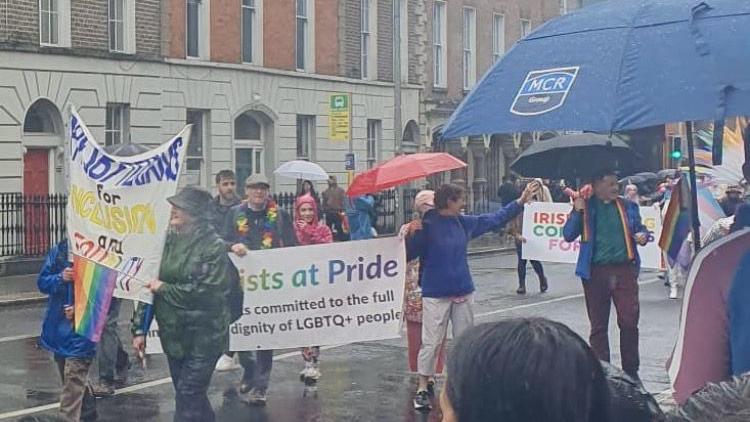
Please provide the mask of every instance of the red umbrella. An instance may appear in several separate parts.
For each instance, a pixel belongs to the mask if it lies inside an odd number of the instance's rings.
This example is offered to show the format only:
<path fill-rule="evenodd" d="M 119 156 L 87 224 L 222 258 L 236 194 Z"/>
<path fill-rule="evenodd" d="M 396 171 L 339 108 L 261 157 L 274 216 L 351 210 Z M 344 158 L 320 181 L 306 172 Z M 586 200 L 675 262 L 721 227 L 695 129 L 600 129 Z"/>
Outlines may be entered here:
<path fill-rule="evenodd" d="M 436 173 L 467 167 L 467 164 L 447 153 L 416 153 L 407 155 L 402 155 L 386 161 L 371 169 L 357 175 L 352 182 L 347 192 L 350 197 L 376 192 L 429 176 Z"/>

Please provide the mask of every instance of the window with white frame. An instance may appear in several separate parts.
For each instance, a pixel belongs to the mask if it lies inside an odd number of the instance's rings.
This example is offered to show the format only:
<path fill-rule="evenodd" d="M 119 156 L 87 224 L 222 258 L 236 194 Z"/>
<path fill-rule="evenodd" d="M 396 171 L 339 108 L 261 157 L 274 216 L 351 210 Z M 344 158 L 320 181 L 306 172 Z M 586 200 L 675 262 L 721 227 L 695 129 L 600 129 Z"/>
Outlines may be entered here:
<path fill-rule="evenodd" d="M 298 70 L 305 71 L 311 70 L 311 32 L 311 25 L 312 21 L 311 16 L 311 0 L 296 0 L 296 66 Z"/>
<path fill-rule="evenodd" d="M 125 35 L 125 0 L 109 0 L 108 5 L 109 48 L 112 52 L 125 52 L 125 47 L 124 39 Z"/>
<path fill-rule="evenodd" d="M 130 125 L 129 104 L 119 103 L 107 103 L 106 109 L 105 128 L 105 145 L 107 146 L 121 144 L 130 142 Z"/>
<path fill-rule="evenodd" d="M 446 87 L 447 47 L 447 39 L 446 28 L 447 24 L 446 5 L 445 1 L 435 1 L 433 8 L 433 81 L 435 87 Z"/>
<path fill-rule="evenodd" d="M 242 4 L 241 8 L 242 14 L 242 59 L 243 63 L 262 64 L 262 0 L 242 0 Z"/>
<path fill-rule="evenodd" d="M 208 35 L 206 28 L 207 15 L 208 11 L 206 0 L 186 0 L 186 56 L 193 58 L 202 58 L 207 57 Z"/>
<path fill-rule="evenodd" d="M 493 58 L 495 62 L 499 60 L 504 55 L 505 51 L 505 24 L 504 15 L 500 14 L 494 14 L 493 23 Z"/>
<path fill-rule="evenodd" d="M 297 115 L 296 122 L 296 139 L 297 159 L 311 160 L 311 152 L 315 137 L 316 118 L 312 115 Z"/>
<path fill-rule="evenodd" d="M 531 31 L 531 21 L 527 19 L 522 19 L 520 20 L 521 26 L 521 37 L 523 38 L 527 36 Z"/>
<path fill-rule="evenodd" d="M 234 140 L 235 172 L 238 181 L 243 181 L 250 175 L 263 173 L 263 128 L 255 113 L 251 111 L 247 111 L 237 117 L 234 121 Z M 244 183 L 240 182 L 237 186 L 237 191 L 240 196 L 244 196 Z"/>
<path fill-rule="evenodd" d="M 560 15 L 564 15 L 567 14 L 568 10 L 568 0 L 559 0 L 559 3 Z"/>
<path fill-rule="evenodd" d="M 71 9 L 70 0 L 38 0 L 39 36 L 39 42 L 41 46 L 60 47 L 71 47 L 70 34 L 70 29 Z"/>
<path fill-rule="evenodd" d="M 476 81 L 476 12 L 474 8 L 464 7 L 463 11 L 463 86 L 464 90 L 470 90 L 474 85 Z"/>
<path fill-rule="evenodd" d="M 186 114 L 186 124 L 192 124 L 193 126 L 191 131 L 190 138 L 187 148 L 185 167 L 186 171 L 191 177 L 190 183 L 201 184 L 204 182 L 203 177 L 206 160 L 205 153 L 208 149 L 206 143 L 208 139 L 208 123 L 209 111 L 198 109 L 187 109 Z"/>
<path fill-rule="evenodd" d="M 409 25 L 408 0 L 400 0 L 400 53 L 401 75 L 402 81 L 407 82 L 409 78 Z"/>
<path fill-rule="evenodd" d="M 367 120 L 367 137 L 366 141 L 367 143 L 366 147 L 367 151 L 367 162 L 368 168 L 373 168 L 376 164 L 378 160 L 378 149 L 380 145 L 380 141 L 382 130 L 382 124 L 381 120 Z"/>
<path fill-rule="evenodd" d="M 377 2 L 374 0 L 360 0 L 361 6 L 361 74 L 363 79 L 376 79 L 377 67 Z"/>

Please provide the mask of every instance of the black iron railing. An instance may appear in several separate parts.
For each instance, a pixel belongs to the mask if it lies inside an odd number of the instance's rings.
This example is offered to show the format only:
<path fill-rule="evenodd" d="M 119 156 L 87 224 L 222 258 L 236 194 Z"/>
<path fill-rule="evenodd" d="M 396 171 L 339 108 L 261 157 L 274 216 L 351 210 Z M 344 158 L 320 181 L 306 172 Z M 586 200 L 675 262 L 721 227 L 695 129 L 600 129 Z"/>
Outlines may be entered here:
<path fill-rule="evenodd" d="M 20 193 L 0 193 L 0 257 L 18 256 L 23 257 L 33 257 L 46 255 L 48 249 L 66 237 L 66 222 L 65 211 L 67 200 L 67 196 L 62 194 L 40 195 L 24 195 Z"/>

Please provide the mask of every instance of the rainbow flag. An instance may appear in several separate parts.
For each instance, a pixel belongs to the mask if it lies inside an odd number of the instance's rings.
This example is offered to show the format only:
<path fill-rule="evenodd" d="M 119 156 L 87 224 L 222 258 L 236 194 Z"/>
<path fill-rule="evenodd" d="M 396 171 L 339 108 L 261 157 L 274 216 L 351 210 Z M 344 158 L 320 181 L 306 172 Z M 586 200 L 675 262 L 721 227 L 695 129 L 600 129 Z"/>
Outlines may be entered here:
<path fill-rule="evenodd" d="M 80 335 L 94 342 L 99 342 L 107 315 L 119 272 L 74 254 L 74 275 L 75 332 Z"/>
<path fill-rule="evenodd" d="M 669 204 L 664 216 L 663 227 L 659 243 L 660 247 L 672 261 L 676 261 L 682 245 L 690 232 L 691 227 L 690 222 L 690 214 L 688 205 L 690 200 L 686 180 L 682 176 L 673 187 Z"/>

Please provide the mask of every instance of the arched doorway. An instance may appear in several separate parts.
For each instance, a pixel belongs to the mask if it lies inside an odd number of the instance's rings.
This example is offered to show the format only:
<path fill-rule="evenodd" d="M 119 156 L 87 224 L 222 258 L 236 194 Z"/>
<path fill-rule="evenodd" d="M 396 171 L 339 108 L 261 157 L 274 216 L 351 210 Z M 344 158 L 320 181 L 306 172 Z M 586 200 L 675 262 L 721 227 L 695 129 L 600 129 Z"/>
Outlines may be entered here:
<path fill-rule="evenodd" d="M 47 250 L 50 245 L 52 224 L 50 217 L 50 207 L 56 204 L 60 205 L 59 197 L 50 197 L 49 193 L 63 192 L 65 188 L 62 170 L 64 165 L 63 144 L 63 122 L 57 107 L 47 99 L 39 99 L 30 106 L 24 118 L 22 144 L 24 148 L 23 191 L 25 198 L 23 204 L 24 254 L 39 254 Z M 55 212 L 60 212 L 58 207 Z"/>
<path fill-rule="evenodd" d="M 55 192 L 60 192 L 64 190 L 62 173 L 63 159 L 62 149 L 63 141 L 63 123 L 60 113 L 55 105 L 47 99 L 39 99 L 30 106 L 25 115 L 23 129 L 23 138 L 22 142 L 25 149 L 24 159 L 23 192 L 27 195 L 45 195 Z"/>
<path fill-rule="evenodd" d="M 268 153 L 265 141 L 273 138 L 273 121 L 267 114 L 256 110 L 248 110 L 240 114 L 234 119 L 233 126 L 234 168 L 237 179 L 237 194 L 244 197 L 244 180 L 252 174 L 266 174 L 266 162 Z"/>

